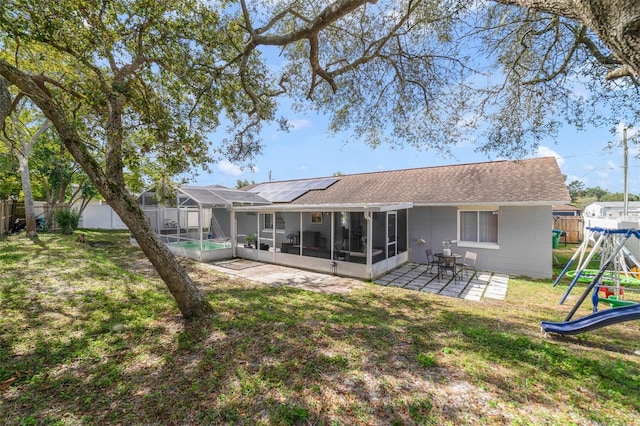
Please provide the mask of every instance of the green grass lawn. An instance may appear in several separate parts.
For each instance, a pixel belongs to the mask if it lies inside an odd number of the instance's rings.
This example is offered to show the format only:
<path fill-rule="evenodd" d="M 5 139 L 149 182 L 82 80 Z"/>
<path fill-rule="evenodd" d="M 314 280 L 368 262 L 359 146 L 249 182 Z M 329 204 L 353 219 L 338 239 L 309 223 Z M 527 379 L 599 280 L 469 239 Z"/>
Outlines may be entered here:
<path fill-rule="evenodd" d="M 557 305 L 567 286 L 565 282 L 553 289 L 551 281 L 510 280 L 507 300 L 474 302 L 370 284 L 347 295 L 330 295 L 280 287 L 276 288 L 228 278 L 205 265 L 185 260 L 184 265 L 215 308 L 216 317 L 192 323 L 183 321 L 168 291 L 139 249 L 128 245 L 128 233 L 85 231 L 86 243 L 77 242 L 75 236 L 43 234 L 35 243 L 19 235 L 0 239 L 0 424 L 16 425 L 133 424 L 298 424 L 303 425 L 508 424 L 607 425 L 640 424 L 640 322 L 630 322 L 567 338 L 545 337 L 540 330 L 540 320 L 561 321 L 585 287 L 579 284 L 564 306 Z M 570 256 L 572 246 L 555 251 L 559 264 Z M 576 316 L 590 312 L 588 302 Z"/>

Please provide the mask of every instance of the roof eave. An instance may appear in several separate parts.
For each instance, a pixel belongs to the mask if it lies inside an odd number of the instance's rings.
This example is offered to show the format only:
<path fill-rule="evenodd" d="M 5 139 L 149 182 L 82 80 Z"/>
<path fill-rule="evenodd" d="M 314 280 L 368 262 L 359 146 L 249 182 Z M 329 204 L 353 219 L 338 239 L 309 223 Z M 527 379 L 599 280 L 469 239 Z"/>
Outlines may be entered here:
<path fill-rule="evenodd" d="M 456 201 L 448 202 L 435 203 L 423 202 L 425 203 L 418 202 L 412 203 L 417 207 L 444 207 L 467 206 L 485 206 L 489 205 L 508 206 L 552 206 L 558 204 L 566 203 L 568 200 L 547 200 L 525 201 L 494 201 L 488 200 L 486 201 L 462 202 L 454 202 Z"/>
<path fill-rule="evenodd" d="M 342 203 L 320 204 L 274 204 L 263 206 L 236 206 L 232 207 L 233 211 L 241 212 L 258 211 L 284 211 L 307 212 L 330 211 L 365 211 L 382 212 L 412 208 L 414 204 L 410 202 L 395 202 L 391 203 Z"/>

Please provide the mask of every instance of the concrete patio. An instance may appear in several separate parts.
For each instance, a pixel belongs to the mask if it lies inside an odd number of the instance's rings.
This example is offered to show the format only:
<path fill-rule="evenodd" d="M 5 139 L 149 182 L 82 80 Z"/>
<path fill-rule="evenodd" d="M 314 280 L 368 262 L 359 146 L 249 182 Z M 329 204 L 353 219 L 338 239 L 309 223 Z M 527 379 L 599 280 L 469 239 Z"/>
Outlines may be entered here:
<path fill-rule="evenodd" d="M 373 281 L 376 285 L 404 288 L 408 290 L 427 292 L 440 295 L 478 301 L 484 299 L 492 299 L 503 300 L 506 296 L 509 277 L 506 275 L 480 271 L 474 274 L 462 275 L 460 280 L 453 280 L 450 276 L 439 281 L 435 271 L 431 272 L 428 265 L 409 263 Z M 297 269 L 283 266 L 239 259 L 208 263 L 212 269 L 231 275 L 274 286 L 288 286 L 326 293 L 347 293 L 356 288 L 361 288 L 365 283 L 359 280 Z"/>
<path fill-rule="evenodd" d="M 386 286 L 403 288 L 416 291 L 420 291 L 452 297 L 462 298 L 468 300 L 480 301 L 484 298 L 502 300 L 506 297 L 509 279 L 507 275 L 481 271 L 475 273 L 461 274 L 458 280 L 454 280 L 451 275 L 438 279 L 436 269 L 424 264 L 408 263 L 384 276 L 374 280 L 375 284 Z"/>

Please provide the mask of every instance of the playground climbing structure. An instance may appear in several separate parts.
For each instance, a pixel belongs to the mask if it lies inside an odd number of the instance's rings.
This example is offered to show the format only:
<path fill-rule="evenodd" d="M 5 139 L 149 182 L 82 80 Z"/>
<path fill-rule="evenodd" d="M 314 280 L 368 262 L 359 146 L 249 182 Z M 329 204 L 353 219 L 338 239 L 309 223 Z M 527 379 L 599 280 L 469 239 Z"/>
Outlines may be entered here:
<path fill-rule="evenodd" d="M 635 284 L 640 286 L 640 282 L 633 273 L 632 268 L 640 268 L 639 260 L 624 246 L 630 237 L 640 238 L 640 231 L 633 229 L 620 229 L 588 228 L 588 232 L 583 243 L 570 260 L 554 283 L 555 287 L 565 275 L 574 277 L 561 299 L 560 304 L 564 303 L 578 281 L 589 283 L 562 323 L 543 321 L 541 324 L 543 331 L 561 334 L 575 334 L 626 321 L 640 319 L 640 304 L 622 300 L 624 295 L 625 287 Z M 571 322 L 572 317 L 592 292 L 593 314 Z M 587 268 L 598 254 L 600 258 L 600 266 L 597 270 Z M 598 302 L 606 302 L 613 308 L 603 311 L 598 311 Z M 570 273 L 569 268 L 578 259 L 577 268 Z M 599 296 L 601 291 L 605 293 L 604 299 Z M 590 244 L 594 247 L 588 250 Z"/>

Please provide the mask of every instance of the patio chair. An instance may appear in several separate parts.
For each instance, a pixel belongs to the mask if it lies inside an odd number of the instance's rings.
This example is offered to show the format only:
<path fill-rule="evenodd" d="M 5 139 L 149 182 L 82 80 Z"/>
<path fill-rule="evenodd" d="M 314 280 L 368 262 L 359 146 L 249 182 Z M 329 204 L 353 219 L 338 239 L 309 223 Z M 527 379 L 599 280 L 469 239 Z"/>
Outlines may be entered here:
<path fill-rule="evenodd" d="M 428 271 L 432 273 L 433 268 L 438 266 L 438 261 L 435 257 L 432 250 L 430 249 L 426 249 L 427 264 L 429 267 Z"/>
<path fill-rule="evenodd" d="M 477 272 L 475 267 L 477 259 L 477 253 L 468 251 L 466 251 L 462 261 L 457 264 L 460 268 L 460 273 L 465 272 L 469 270 L 473 270 L 475 274 Z"/>

